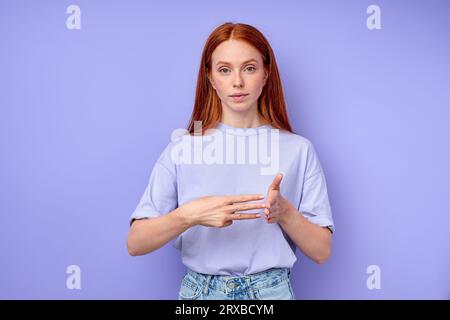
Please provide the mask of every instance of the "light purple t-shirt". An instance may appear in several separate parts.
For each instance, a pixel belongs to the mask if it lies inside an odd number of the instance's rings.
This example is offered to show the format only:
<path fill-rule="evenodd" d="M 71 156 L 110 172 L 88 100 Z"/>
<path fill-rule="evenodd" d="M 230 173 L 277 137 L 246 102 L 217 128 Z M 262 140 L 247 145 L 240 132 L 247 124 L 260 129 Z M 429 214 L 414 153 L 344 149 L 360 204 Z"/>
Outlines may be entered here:
<path fill-rule="evenodd" d="M 135 219 L 161 216 L 195 199 L 209 195 L 227 195 L 260 194 L 267 196 L 267 190 L 277 173 L 282 172 L 281 194 L 310 221 L 321 226 L 330 226 L 334 231 L 334 225 L 327 190 L 325 177 L 317 155 L 311 142 L 302 136 L 282 130 L 277 130 L 269 125 L 248 129 L 237 129 L 221 122 L 205 136 L 191 136 L 179 131 L 172 134 L 171 141 L 163 151 L 154 166 L 146 188 L 130 220 Z M 283 230 L 278 223 L 269 224 L 265 221 L 262 209 L 255 209 L 246 213 L 262 213 L 261 218 L 233 222 L 231 226 L 220 228 L 197 225 L 188 229 L 174 240 L 173 246 L 181 251 L 183 264 L 194 271 L 206 274 L 244 276 L 277 267 L 291 268 L 296 261 L 296 246 Z M 253 202 L 264 203 L 265 199 Z"/>

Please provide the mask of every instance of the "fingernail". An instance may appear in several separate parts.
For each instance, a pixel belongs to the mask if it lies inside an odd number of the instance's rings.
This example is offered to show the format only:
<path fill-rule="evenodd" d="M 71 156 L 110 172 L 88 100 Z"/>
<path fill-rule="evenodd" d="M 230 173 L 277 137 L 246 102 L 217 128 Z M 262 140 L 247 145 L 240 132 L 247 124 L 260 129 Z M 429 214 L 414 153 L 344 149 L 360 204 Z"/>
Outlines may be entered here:
<path fill-rule="evenodd" d="M 258 217 L 262 216 L 260 214 L 256 214 L 256 217 L 260 218 Z"/>
<path fill-rule="evenodd" d="M 261 207 L 265 207 L 267 205 L 263 204 L 262 203 Z"/>
<path fill-rule="evenodd" d="M 264 195 L 259 195 L 260 200 L 261 199 L 264 198 Z"/>

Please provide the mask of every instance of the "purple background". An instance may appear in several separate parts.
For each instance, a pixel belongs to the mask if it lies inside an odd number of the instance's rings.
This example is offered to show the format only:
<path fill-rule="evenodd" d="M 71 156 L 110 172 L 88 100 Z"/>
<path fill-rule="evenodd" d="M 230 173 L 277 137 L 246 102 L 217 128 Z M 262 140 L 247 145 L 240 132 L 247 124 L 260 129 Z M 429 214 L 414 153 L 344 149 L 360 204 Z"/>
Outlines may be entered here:
<path fill-rule="evenodd" d="M 260 29 L 267 37 L 275 51 L 283 82 L 290 118 L 296 132 L 310 139 L 316 147 L 326 175 L 337 232 L 334 237 L 332 258 L 324 265 L 317 265 L 297 251 L 298 260 L 292 274 L 293 286 L 298 299 L 450 299 L 450 207 L 448 203 L 450 186 L 449 111 L 450 4 L 446 1 L 263 1 L 123 1 L 0 1 L 0 122 L 1 138 L 0 195 L 0 298 L 7 299 L 175 299 L 185 270 L 178 251 L 169 245 L 144 257 L 130 257 L 126 250 L 128 220 L 146 186 L 151 169 L 174 129 L 185 127 L 192 110 L 199 60 L 206 37 L 219 24 L 228 21 L 249 23 Z M 381 31 L 366 28 L 366 9 L 371 3 L 381 6 Z M 81 30 L 68 30 L 66 9 L 71 3 L 81 7 Z M 73 263 L 81 268 L 81 290 L 68 290 L 66 268 Z M 381 290 L 368 290 L 366 268 L 373 264 L 381 267 Z"/>

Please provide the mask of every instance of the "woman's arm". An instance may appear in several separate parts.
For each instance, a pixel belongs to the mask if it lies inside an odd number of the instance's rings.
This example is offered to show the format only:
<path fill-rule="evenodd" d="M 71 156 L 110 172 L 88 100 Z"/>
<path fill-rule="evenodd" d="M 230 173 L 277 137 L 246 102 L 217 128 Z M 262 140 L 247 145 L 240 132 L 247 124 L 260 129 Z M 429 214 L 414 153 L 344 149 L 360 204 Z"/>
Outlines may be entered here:
<path fill-rule="evenodd" d="M 266 205 L 268 206 L 264 211 L 268 223 L 278 223 L 281 227 L 288 235 L 302 252 L 318 264 L 324 263 L 331 256 L 331 231 L 326 228 L 317 225 L 311 222 L 307 219 L 285 198 L 281 195 L 280 186 L 283 176 L 281 173 L 276 175 L 272 183 L 269 187 Z"/>
<path fill-rule="evenodd" d="M 232 224 L 234 220 L 258 219 L 259 214 L 236 214 L 235 211 L 245 211 L 263 208 L 261 203 L 246 203 L 250 201 L 261 200 L 265 196 L 254 194 L 247 195 L 227 196 L 208 196 L 197 199 L 185 204 L 170 212 L 161 216 L 147 219 L 135 220 L 132 224 L 128 235 L 127 244 L 129 254 L 133 256 L 146 254 L 156 250 L 191 227 L 197 225 L 201 225 L 209 227 L 226 227 Z"/>
<path fill-rule="evenodd" d="M 290 208 L 284 212 L 286 214 L 280 215 L 279 224 L 301 251 L 315 262 L 322 265 L 331 255 L 331 248 L 332 236 L 330 230 L 324 227 L 319 226 L 309 221 L 297 210 L 292 206 L 287 206 Z"/>
<path fill-rule="evenodd" d="M 190 227 L 189 220 L 181 213 L 182 208 L 178 208 L 160 217 L 146 219 L 134 220 L 130 228 L 127 240 L 127 246 L 129 254 L 133 256 L 143 255 L 157 250 L 171 240 L 179 235 Z"/>

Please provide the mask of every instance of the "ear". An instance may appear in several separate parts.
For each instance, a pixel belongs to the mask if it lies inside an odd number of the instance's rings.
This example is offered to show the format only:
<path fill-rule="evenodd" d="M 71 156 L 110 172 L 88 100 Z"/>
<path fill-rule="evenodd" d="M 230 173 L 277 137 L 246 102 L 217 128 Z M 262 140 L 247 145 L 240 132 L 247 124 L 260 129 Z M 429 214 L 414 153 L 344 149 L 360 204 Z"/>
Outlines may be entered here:
<path fill-rule="evenodd" d="M 264 87 L 268 79 L 268 72 L 266 68 L 265 69 L 265 76 L 263 81 L 263 85 Z"/>

